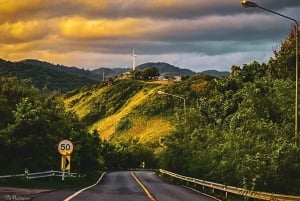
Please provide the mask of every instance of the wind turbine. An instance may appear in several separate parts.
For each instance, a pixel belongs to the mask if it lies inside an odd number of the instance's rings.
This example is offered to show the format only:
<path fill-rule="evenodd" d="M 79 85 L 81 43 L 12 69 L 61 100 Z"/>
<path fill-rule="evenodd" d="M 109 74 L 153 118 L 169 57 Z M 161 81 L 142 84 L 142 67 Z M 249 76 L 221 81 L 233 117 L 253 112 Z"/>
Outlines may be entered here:
<path fill-rule="evenodd" d="M 133 49 L 132 54 L 132 70 L 135 71 L 136 65 L 136 60 L 137 54 L 136 56 L 134 50 L 136 49 Z"/>

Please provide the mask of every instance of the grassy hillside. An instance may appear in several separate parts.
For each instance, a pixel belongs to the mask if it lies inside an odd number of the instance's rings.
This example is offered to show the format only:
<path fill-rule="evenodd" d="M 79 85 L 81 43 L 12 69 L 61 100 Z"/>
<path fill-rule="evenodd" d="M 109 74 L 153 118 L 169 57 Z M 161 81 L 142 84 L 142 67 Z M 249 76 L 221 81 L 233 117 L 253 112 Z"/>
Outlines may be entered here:
<path fill-rule="evenodd" d="M 165 117 L 157 114 L 151 115 L 148 113 L 142 114 L 136 110 L 148 104 L 152 105 L 151 101 L 157 92 L 163 86 L 159 84 L 147 83 L 138 81 L 126 80 L 117 81 L 111 85 L 86 88 L 67 94 L 65 100 L 65 104 L 68 109 L 74 111 L 79 117 L 89 125 L 90 132 L 97 131 L 102 139 L 111 140 L 122 140 L 132 138 L 137 139 L 141 142 L 150 142 L 168 134 L 173 130 L 173 128 L 169 120 Z"/>

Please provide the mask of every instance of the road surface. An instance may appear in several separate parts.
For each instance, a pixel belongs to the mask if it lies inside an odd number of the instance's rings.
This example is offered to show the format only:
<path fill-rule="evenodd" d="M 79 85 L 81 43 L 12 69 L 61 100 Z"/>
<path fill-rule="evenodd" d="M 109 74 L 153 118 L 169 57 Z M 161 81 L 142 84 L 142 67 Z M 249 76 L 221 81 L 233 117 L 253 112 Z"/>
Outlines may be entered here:
<path fill-rule="evenodd" d="M 74 197 L 71 201 L 84 201 L 88 200 L 95 201 L 93 200 L 110 201 L 187 201 L 216 201 L 215 199 L 204 196 L 196 192 L 181 186 L 170 184 L 163 181 L 153 172 L 149 171 L 121 171 L 115 172 L 107 173 L 102 179 L 99 184 L 84 191 Z M 34 197 L 32 200 L 36 201 L 49 200 L 58 200 L 62 199 L 63 192 L 59 190 L 59 197 L 55 197 L 55 191 L 50 193 L 43 193 Z M 71 192 L 66 192 L 65 197 L 66 199 L 70 194 Z"/>

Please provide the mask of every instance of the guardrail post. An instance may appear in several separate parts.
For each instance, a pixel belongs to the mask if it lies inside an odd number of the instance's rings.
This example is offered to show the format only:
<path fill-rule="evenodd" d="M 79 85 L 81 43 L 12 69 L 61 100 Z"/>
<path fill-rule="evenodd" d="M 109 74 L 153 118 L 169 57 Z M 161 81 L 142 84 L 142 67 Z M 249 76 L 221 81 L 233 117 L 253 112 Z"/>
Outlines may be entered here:
<path fill-rule="evenodd" d="M 62 181 L 66 180 L 65 179 L 65 170 L 62 170 Z"/>
<path fill-rule="evenodd" d="M 27 168 L 25 168 L 24 173 L 26 179 L 28 179 L 29 169 Z"/>

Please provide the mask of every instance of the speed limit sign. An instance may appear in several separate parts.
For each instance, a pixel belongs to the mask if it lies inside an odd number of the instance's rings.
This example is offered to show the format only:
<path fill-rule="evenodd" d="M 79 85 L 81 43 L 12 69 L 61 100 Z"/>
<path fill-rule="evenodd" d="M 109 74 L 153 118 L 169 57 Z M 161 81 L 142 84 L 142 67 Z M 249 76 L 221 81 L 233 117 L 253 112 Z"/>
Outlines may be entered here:
<path fill-rule="evenodd" d="M 74 146 L 71 140 L 67 139 L 63 139 L 65 140 L 61 140 L 58 145 L 58 151 L 61 155 L 66 156 L 70 156 L 72 153 L 74 149 Z"/>

